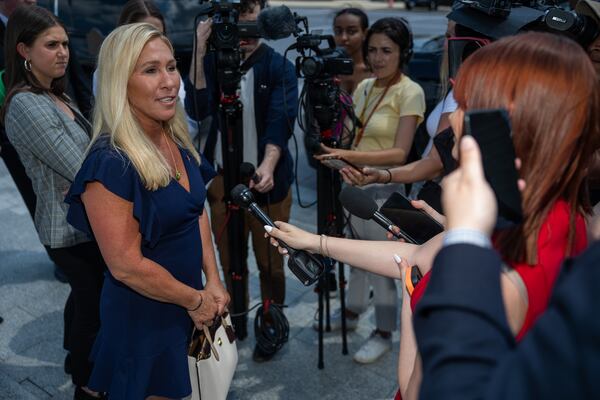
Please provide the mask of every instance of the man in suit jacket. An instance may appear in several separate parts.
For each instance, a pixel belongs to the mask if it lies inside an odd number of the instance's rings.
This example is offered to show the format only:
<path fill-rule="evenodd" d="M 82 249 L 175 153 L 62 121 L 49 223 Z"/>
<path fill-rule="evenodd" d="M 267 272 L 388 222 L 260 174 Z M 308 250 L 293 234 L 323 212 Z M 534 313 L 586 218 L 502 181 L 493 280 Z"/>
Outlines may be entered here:
<path fill-rule="evenodd" d="M 465 136 L 461 144 L 461 168 L 447 178 L 444 187 L 444 207 L 447 217 L 448 231 L 443 248 L 436 258 L 428 288 L 415 312 L 414 325 L 423 368 L 423 377 L 420 395 L 421 399 L 459 399 L 474 398 L 497 399 L 539 399 L 600 398 L 600 385 L 596 376 L 600 368 L 600 319 L 596 316 L 600 303 L 600 243 L 595 244 L 574 262 L 568 261 L 562 276 L 557 282 L 550 305 L 524 340 L 517 344 L 508 326 L 500 289 L 501 260 L 490 244 L 489 238 L 496 216 L 495 200 L 483 174 L 479 151 L 473 139 Z"/>

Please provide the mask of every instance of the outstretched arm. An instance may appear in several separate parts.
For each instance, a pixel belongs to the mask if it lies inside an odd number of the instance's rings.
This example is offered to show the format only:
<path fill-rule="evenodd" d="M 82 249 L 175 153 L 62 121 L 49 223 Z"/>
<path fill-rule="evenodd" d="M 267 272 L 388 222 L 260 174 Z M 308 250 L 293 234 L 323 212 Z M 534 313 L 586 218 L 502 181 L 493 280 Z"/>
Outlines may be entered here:
<path fill-rule="evenodd" d="M 429 270 L 434 257 L 441 246 L 443 234 L 438 235 L 422 245 L 417 245 L 399 242 L 357 240 L 316 235 L 302 230 L 288 223 L 278 221 L 276 224 L 278 228 L 265 227 L 269 235 L 276 239 L 282 240 L 293 248 L 307 250 L 313 253 L 319 253 L 337 260 L 379 275 L 400 279 L 400 272 L 393 258 L 394 253 L 405 259 L 411 265 L 419 265 L 420 270 L 424 272 Z M 276 245 L 277 241 L 271 241 Z M 285 250 L 280 248 L 281 253 Z"/>

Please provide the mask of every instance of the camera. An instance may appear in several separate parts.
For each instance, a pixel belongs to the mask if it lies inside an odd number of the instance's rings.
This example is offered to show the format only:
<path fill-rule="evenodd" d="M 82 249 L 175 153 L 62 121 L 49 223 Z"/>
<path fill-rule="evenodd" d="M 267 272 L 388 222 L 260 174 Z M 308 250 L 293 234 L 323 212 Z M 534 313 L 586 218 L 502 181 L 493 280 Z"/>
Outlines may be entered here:
<path fill-rule="evenodd" d="M 460 24 L 492 38 L 499 38 L 503 36 L 512 35 L 522 31 L 535 30 L 566 35 L 579 43 L 582 47 L 586 48 L 600 35 L 600 28 L 595 20 L 589 16 L 566 9 L 554 4 L 549 4 L 542 0 L 531 0 L 513 4 L 510 0 L 460 0 L 460 4 L 447 17 Z"/>
<path fill-rule="evenodd" d="M 296 68 L 298 76 L 304 77 L 309 79 L 321 76 L 332 76 L 336 74 L 343 75 L 351 75 L 353 72 L 353 64 L 344 49 L 335 48 L 337 49 L 329 49 L 322 51 L 320 55 L 302 57 L 297 59 Z"/>
<path fill-rule="evenodd" d="M 232 49 L 238 48 L 240 38 L 259 38 L 258 27 L 256 22 L 239 22 L 239 14 L 240 0 L 216 0 L 208 1 L 200 0 L 202 7 L 198 15 L 211 17 L 213 21 L 212 28 L 212 33 L 209 39 L 211 50 Z"/>
<path fill-rule="evenodd" d="M 345 143 L 353 142 L 346 134 L 353 138 L 356 119 L 351 103 L 347 101 L 348 95 L 343 93 L 339 85 L 336 75 L 353 75 L 353 62 L 344 49 L 336 48 L 333 36 L 327 35 L 309 34 L 307 20 L 301 17 L 297 20 L 304 23 L 305 34 L 298 36 L 296 42 L 287 49 L 296 49 L 300 54 L 296 61 L 296 72 L 298 77 L 306 79 L 301 95 L 299 121 L 301 129 L 305 132 L 305 145 L 310 155 L 320 151 L 320 142 L 332 147 L 338 147 Z M 349 130 L 342 122 L 347 117 L 354 123 Z"/>

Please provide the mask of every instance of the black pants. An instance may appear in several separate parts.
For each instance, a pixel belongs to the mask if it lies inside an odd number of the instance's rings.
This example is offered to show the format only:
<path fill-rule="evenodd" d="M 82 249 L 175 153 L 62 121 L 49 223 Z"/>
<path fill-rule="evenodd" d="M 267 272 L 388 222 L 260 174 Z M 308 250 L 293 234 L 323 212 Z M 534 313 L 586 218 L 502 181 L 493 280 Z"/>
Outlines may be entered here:
<path fill-rule="evenodd" d="M 65 326 L 65 340 L 68 344 L 72 360 L 72 382 L 78 386 L 86 386 L 88 382 L 93 366 L 89 359 L 90 352 L 100 326 L 99 309 L 100 296 L 106 267 L 96 242 L 89 242 L 69 247 L 48 250 L 67 277 L 71 288 L 73 315 L 69 326 Z"/>

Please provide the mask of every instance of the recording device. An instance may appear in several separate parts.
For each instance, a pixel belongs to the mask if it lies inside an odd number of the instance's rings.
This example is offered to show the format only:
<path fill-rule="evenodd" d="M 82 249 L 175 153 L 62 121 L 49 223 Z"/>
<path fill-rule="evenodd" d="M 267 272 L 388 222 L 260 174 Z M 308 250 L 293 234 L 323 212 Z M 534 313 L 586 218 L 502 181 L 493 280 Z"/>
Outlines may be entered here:
<path fill-rule="evenodd" d="M 408 235 L 414 239 L 416 244 L 423 244 L 435 236 L 444 231 L 444 227 L 438 222 L 425 212 L 412 206 L 411 201 L 398 192 L 394 192 L 382 206 L 380 210 L 382 214 L 389 218 L 395 225 L 403 229 Z"/>
<path fill-rule="evenodd" d="M 252 180 L 255 184 L 260 181 L 260 177 L 256 172 L 254 165 L 248 162 L 242 162 L 240 165 L 240 178 L 243 182 L 248 183 Z"/>
<path fill-rule="evenodd" d="M 511 136 L 510 122 L 507 111 L 499 108 L 492 110 L 473 110 L 465 112 L 464 123 L 464 134 L 473 136 L 480 148 L 485 177 L 494 191 L 498 205 L 498 213 L 497 228 L 505 228 L 521 223 L 523 216 L 521 201 L 521 196 L 518 186 L 519 177 L 515 165 L 516 156 Z"/>
<path fill-rule="evenodd" d="M 216 0 L 208 1 L 200 0 L 201 6 L 199 15 L 212 17 L 212 32 L 208 42 L 214 50 L 229 48 L 234 48 L 238 46 L 240 38 L 257 38 L 261 37 L 257 22 L 239 22 L 239 8 L 240 0 Z"/>
<path fill-rule="evenodd" d="M 489 37 L 496 38 L 515 34 L 522 31 L 532 30 L 543 31 L 565 35 L 575 40 L 586 48 L 600 35 L 600 26 L 593 18 L 578 8 L 577 11 L 571 11 L 560 7 L 552 2 L 541 0 L 527 0 L 518 2 L 509 0 L 459 0 L 461 5 L 453 9 L 447 18 Z"/>
<path fill-rule="evenodd" d="M 402 238 L 409 243 L 417 244 L 417 241 L 400 228 L 400 233 L 396 233 L 392 228 L 395 224 L 379 211 L 376 202 L 372 199 L 362 190 L 352 186 L 347 186 L 339 193 L 339 200 L 343 207 L 353 215 L 366 220 L 373 220 L 393 235 L 398 239 Z"/>
<path fill-rule="evenodd" d="M 308 286 L 315 282 L 324 271 L 324 267 L 320 260 L 312 254 L 306 251 L 293 249 L 284 242 L 279 239 L 279 245 L 287 250 L 289 255 L 288 262 L 288 266 L 297 278 L 306 286 Z M 245 209 L 265 225 L 276 227 L 270 217 L 264 213 L 256 203 L 252 194 L 249 188 L 242 184 L 239 184 L 231 190 L 231 196 L 235 204 Z"/>
<path fill-rule="evenodd" d="M 282 39 L 294 35 L 297 40 L 286 51 L 296 50 L 300 54 L 295 61 L 297 77 L 307 79 L 301 94 L 301 104 L 305 105 L 303 111 L 309 124 L 315 121 L 321 131 L 328 132 L 327 136 L 331 137 L 332 129 L 340 119 L 340 86 L 334 79 L 334 75 L 351 75 L 353 71 L 353 64 L 352 60 L 343 49 L 337 49 L 332 35 L 309 34 L 308 19 L 294 13 L 287 7 L 283 5 L 278 7 L 271 7 L 264 10 L 259 14 L 257 22 L 258 30 L 262 37 L 272 40 Z M 307 134 L 310 153 L 317 153 L 321 137 L 316 138 L 301 124 L 302 130 Z"/>

